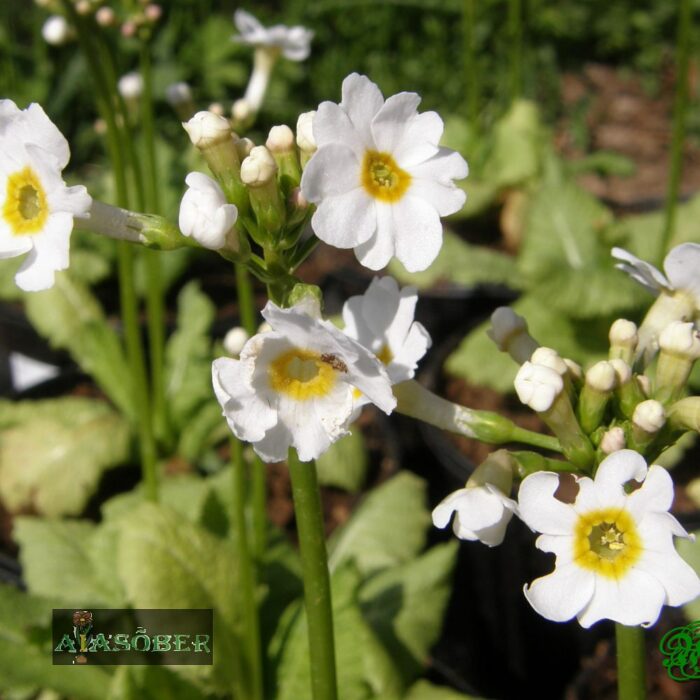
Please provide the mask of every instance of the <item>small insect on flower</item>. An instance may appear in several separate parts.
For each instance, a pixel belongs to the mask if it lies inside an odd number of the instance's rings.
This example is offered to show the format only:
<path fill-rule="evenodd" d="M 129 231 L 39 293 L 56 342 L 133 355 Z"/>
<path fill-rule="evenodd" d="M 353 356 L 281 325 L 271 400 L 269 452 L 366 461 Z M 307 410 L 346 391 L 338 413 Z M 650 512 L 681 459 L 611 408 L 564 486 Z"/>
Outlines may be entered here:
<path fill-rule="evenodd" d="M 334 354 L 329 353 L 321 354 L 321 361 L 326 363 L 330 365 L 334 369 L 340 372 L 347 373 L 348 369 L 346 364 L 339 358 Z"/>

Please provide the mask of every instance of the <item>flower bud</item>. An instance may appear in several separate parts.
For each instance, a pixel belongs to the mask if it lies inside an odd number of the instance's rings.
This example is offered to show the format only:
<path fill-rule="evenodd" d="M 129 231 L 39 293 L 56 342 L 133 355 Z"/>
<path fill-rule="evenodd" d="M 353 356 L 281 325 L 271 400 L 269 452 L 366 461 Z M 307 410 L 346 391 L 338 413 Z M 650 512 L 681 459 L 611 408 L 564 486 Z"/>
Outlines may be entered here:
<path fill-rule="evenodd" d="M 267 321 L 263 321 L 258 327 L 257 332 L 259 334 L 267 333 L 272 331 L 272 327 Z"/>
<path fill-rule="evenodd" d="M 249 102 L 245 98 L 241 98 L 233 102 L 231 112 L 233 121 L 237 129 L 244 129 L 250 125 L 254 119 L 256 113 L 252 108 Z"/>
<path fill-rule="evenodd" d="M 138 28 L 136 24 L 133 20 L 127 20 L 122 24 L 121 29 L 121 33 L 124 38 L 132 38 L 136 33 Z"/>
<path fill-rule="evenodd" d="M 123 98 L 128 101 L 134 101 L 139 99 L 143 92 L 143 79 L 140 73 L 136 72 L 130 72 L 121 77 L 118 82 L 118 89 Z"/>
<path fill-rule="evenodd" d="M 238 326 L 233 328 L 228 331 L 223 340 L 224 349 L 231 357 L 238 357 L 245 344 L 249 340 L 249 335 L 243 327 Z"/>
<path fill-rule="evenodd" d="M 263 146 L 256 146 L 251 151 L 249 155 L 241 164 L 241 180 L 249 187 L 258 187 L 269 184 L 275 178 L 277 171 L 277 165 L 269 150 Z"/>
<path fill-rule="evenodd" d="M 183 81 L 178 81 L 167 86 L 165 93 L 167 102 L 172 106 L 176 107 L 182 104 L 192 102 L 192 94 L 191 89 L 188 83 Z"/>
<path fill-rule="evenodd" d="M 200 111 L 189 120 L 182 125 L 188 134 L 193 145 L 201 150 L 220 143 L 226 143 L 232 139 L 232 130 L 229 121 L 223 117 L 208 111 Z"/>
<path fill-rule="evenodd" d="M 179 225 L 183 234 L 192 238 L 205 248 L 218 250 L 234 242 L 234 251 L 238 250 L 238 235 L 232 235 L 238 214 L 236 206 L 227 202 L 223 191 L 216 181 L 201 173 L 193 172 L 188 174 L 185 181 L 188 187 L 181 201 L 179 216 Z"/>
<path fill-rule="evenodd" d="M 116 21 L 116 16 L 114 11 L 111 7 L 107 6 L 101 6 L 96 12 L 95 17 L 97 24 L 103 27 L 109 27 L 114 25 Z"/>
<path fill-rule="evenodd" d="M 678 321 L 673 321 L 665 327 L 659 336 L 659 343 L 660 351 L 656 371 L 654 396 L 659 400 L 665 402 L 675 399 L 683 392 L 694 363 L 700 356 L 700 339 L 693 323 L 686 323 Z"/>
<path fill-rule="evenodd" d="M 653 434 L 657 433 L 665 424 L 666 418 L 664 407 L 660 402 L 651 399 L 641 402 L 635 409 L 632 420 L 634 425 L 646 433 Z"/>
<path fill-rule="evenodd" d="M 76 11 L 79 15 L 86 16 L 92 11 L 92 6 L 90 0 L 78 0 L 75 4 Z"/>
<path fill-rule="evenodd" d="M 574 361 L 568 358 L 562 358 L 567 367 L 568 373 L 572 380 L 573 381 L 578 384 L 583 380 L 583 373 L 582 369 L 580 365 Z"/>
<path fill-rule="evenodd" d="M 155 4 L 148 4 L 144 11 L 145 17 L 149 22 L 154 23 L 160 19 L 162 15 L 162 6 Z"/>
<path fill-rule="evenodd" d="M 70 41 L 73 37 L 73 29 L 66 19 L 60 15 L 52 15 L 44 23 L 41 30 L 42 36 L 47 43 L 54 46 L 60 46 Z"/>
<path fill-rule="evenodd" d="M 317 150 L 317 146 L 313 132 L 313 120 L 317 111 L 310 111 L 299 115 L 296 126 L 296 143 L 299 149 L 300 153 L 301 166 L 304 167 L 308 161 Z"/>
<path fill-rule="evenodd" d="M 538 347 L 532 354 L 529 361 L 535 364 L 540 365 L 554 370 L 563 378 L 568 372 L 568 366 L 554 349 L 546 347 Z"/>
<path fill-rule="evenodd" d="M 616 385 L 621 386 L 630 381 L 632 377 L 632 371 L 630 365 L 625 360 L 619 359 L 610 359 L 608 363 L 613 369 L 616 376 Z"/>
<path fill-rule="evenodd" d="M 670 406 L 667 417 L 670 426 L 673 430 L 685 432 L 689 430 L 700 432 L 700 397 L 694 396 L 681 399 Z"/>
<path fill-rule="evenodd" d="M 250 139 L 246 137 L 242 137 L 236 141 L 236 147 L 239 158 L 241 162 L 250 155 L 250 153 L 255 146 L 254 142 Z"/>
<path fill-rule="evenodd" d="M 224 108 L 222 104 L 218 102 L 211 102 L 206 110 L 218 116 L 223 117 L 224 113 Z"/>
<path fill-rule="evenodd" d="M 638 342 L 637 326 L 633 322 L 623 319 L 617 319 L 611 326 L 609 333 L 610 348 L 609 359 L 621 359 L 628 363 L 632 363 Z"/>
<path fill-rule="evenodd" d="M 603 418 L 607 403 L 617 382 L 617 376 L 614 368 L 608 361 L 601 361 L 592 366 L 585 375 L 585 383 L 580 394 L 577 413 L 583 432 L 590 434 L 599 426 Z"/>
<path fill-rule="evenodd" d="M 516 375 L 514 386 L 520 401 L 539 413 L 550 409 L 556 397 L 562 392 L 564 385 L 561 375 L 551 368 L 525 361 Z"/>
<path fill-rule="evenodd" d="M 514 360 L 520 364 L 530 359 L 533 352 L 539 347 L 536 341 L 529 335 L 527 324 L 524 318 L 515 313 L 510 307 L 499 307 L 491 314 L 491 327 L 486 333 L 501 351 L 509 353 Z"/>
<path fill-rule="evenodd" d="M 284 194 L 286 195 L 294 188 L 299 186 L 301 178 L 301 169 L 294 142 L 294 134 L 287 125 L 271 127 L 266 144 L 278 167 L 278 178 Z"/>
<path fill-rule="evenodd" d="M 621 427 L 616 426 L 611 428 L 604 434 L 599 446 L 602 453 L 607 455 L 625 448 L 626 444 L 625 432 Z"/>

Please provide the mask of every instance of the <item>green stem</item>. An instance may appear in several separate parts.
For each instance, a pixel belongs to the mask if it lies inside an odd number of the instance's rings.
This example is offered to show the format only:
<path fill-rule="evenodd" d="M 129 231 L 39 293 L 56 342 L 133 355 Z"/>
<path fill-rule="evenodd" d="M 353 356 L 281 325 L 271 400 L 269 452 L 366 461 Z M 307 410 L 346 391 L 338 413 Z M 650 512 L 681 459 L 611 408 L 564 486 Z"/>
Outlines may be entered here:
<path fill-rule="evenodd" d="M 615 623 L 616 635 L 618 682 L 618 700 L 644 700 L 646 695 L 645 651 L 644 638 L 644 631 L 640 626 L 631 627 Z"/>
<path fill-rule="evenodd" d="M 304 593 L 309 643 L 309 652 L 313 700 L 337 700 L 337 687 L 330 583 L 324 534 L 322 510 L 315 466 L 314 462 L 301 463 L 294 449 L 290 449 L 288 458 L 303 571 Z"/>
<path fill-rule="evenodd" d="M 251 700 L 263 700 L 262 660 L 258 608 L 256 597 L 256 580 L 255 571 L 248 543 L 247 528 L 245 513 L 246 489 L 245 463 L 243 456 L 243 444 L 232 436 L 231 440 L 232 462 L 232 483 L 233 527 L 240 578 L 240 608 L 244 619 L 243 669 L 244 677 L 243 684 L 246 690 L 245 697 Z"/>
<path fill-rule="evenodd" d="M 511 441 L 525 444 L 556 452 L 561 452 L 562 448 L 560 442 L 556 437 L 539 433 L 522 428 L 514 424 L 511 433 Z"/>
<path fill-rule="evenodd" d="M 154 418 L 154 427 L 158 436 L 165 444 L 169 445 L 174 441 L 169 420 L 164 373 L 165 359 L 165 341 L 164 300 L 160 257 L 156 251 L 144 251 L 146 270 L 146 301 L 150 356 L 150 363 Z M 149 213 L 161 214 L 157 159 L 155 146 L 152 77 L 149 43 L 145 41 L 141 45 L 140 64 L 144 87 L 141 105 L 142 109 L 141 118 L 144 142 L 146 179 L 145 197 Z"/>
<path fill-rule="evenodd" d="M 150 405 L 146 371 L 138 324 L 138 309 L 133 274 L 133 248 L 127 243 L 120 240 L 117 244 L 118 275 L 121 311 L 127 356 L 131 370 L 132 388 L 137 417 L 135 428 L 139 437 L 139 447 L 145 492 L 149 500 L 157 501 L 156 453 L 152 430 Z M 98 35 L 96 28 L 87 26 L 85 18 L 79 16 L 70 0 L 63 0 L 63 8 L 77 31 L 79 42 L 87 61 L 95 88 L 97 107 L 107 126 L 108 151 L 115 179 L 118 205 L 129 208 L 129 197 L 123 153 L 124 136 L 115 119 L 112 109 L 116 92 L 116 83 L 108 78 L 103 71 L 104 63 L 100 59 L 100 52 L 94 37 Z"/>
<path fill-rule="evenodd" d="M 256 557 L 260 558 L 265 551 L 266 543 L 266 502 L 267 498 L 266 485 L 266 469 L 260 458 L 256 456 L 253 461 L 251 475 L 252 532 L 252 548 Z M 246 267 L 241 264 L 236 264 L 236 278 L 239 313 L 241 324 L 251 338 L 256 333 L 257 325 L 257 315 L 250 275 Z"/>
<path fill-rule="evenodd" d="M 691 0 L 680 0 L 677 36 L 676 71 L 676 84 L 674 105 L 670 171 L 664 215 L 664 223 L 658 255 L 658 262 L 662 263 L 666 252 L 673 238 L 675 227 L 676 212 L 682 171 L 683 144 L 685 136 L 688 101 L 688 72 L 692 23 Z"/>
<path fill-rule="evenodd" d="M 478 100 L 478 72 L 476 58 L 475 33 L 476 0 L 464 0 L 463 7 L 464 61 L 465 92 L 467 97 L 467 115 L 469 122 L 472 127 L 477 124 L 479 111 Z"/>
<path fill-rule="evenodd" d="M 523 57 L 522 44 L 522 13 L 521 0 L 509 0 L 508 5 L 508 29 L 510 48 L 509 83 L 511 103 L 518 99 L 522 94 L 522 61 Z"/>

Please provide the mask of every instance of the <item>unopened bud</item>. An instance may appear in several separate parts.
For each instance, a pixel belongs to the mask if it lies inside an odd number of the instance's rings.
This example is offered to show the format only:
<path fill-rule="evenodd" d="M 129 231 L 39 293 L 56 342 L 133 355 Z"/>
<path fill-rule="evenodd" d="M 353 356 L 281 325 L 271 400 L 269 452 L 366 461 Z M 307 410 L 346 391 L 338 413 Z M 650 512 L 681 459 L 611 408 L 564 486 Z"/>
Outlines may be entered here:
<path fill-rule="evenodd" d="M 258 327 L 257 332 L 259 334 L 270 332 L 272 331 L 272 327 L 267 321 L 263 321 Z"/>
<path fill-rule="evenodd" d="M 121 29 L 121 33 L 124 38 L 132 38 L 136 33 L 138 28 L 135 22 L 131 20 L 127 20 L 122 24 Z"/>
<path fill-rule="evenodd" d="M 291 129 L 286 125 L 279 125 L 271 128 L 265 145 L 271 153 L 286 153 L 294 149 L 294 135 Z"/>
<path fill-rule="evenodd" d="M 158 21 L 162 15 L 162 6 L 155 4 L 150 4 L 146 6 L 144 12 L 145 16 L 148 21 L 153 23 Z"/>
<path fill-rule="evenodd" d="M 582 369 L 580 365 L 574 361 L 568 358 L 562 358 L 566 365 L 568 370 L 569 376 L 577 383 L 583 381 L 583 373 Z"/>
<path fill-rule="evenodd" d="M 249 155 L 241 164 L 241 180 L 249 187 L 259 187 L 268 184 L 276 177 L 277 169 L 276 163 L 269 150 L 263 146 L 256 146 L 251 151 Z"/>
<path fill-rule="evenodd" d="M 692 430 L 698 432 L 700 431 L 700 397 L 694 396 L 682 399 L 672 404 L 668 410 L 668 422 L 672 429 L 679 431 L 683 431 Z"/>
<path fill-rule="evenodd" d="M 111 7 L 107 6 L 102 6 L 96 11 L 95 17 L 97 24 L 103 27 L 109 27 L 114 25 L 116 21 L 116 16 L 114 11 Z"/>
<path fill-rule="evenodd" d="M 241 326 L 232 328 L 228 331 L 223 340 L 223 345 L 226 352 L 233 357 L 238 357 L 245 344 L 248 340 L 249 336 L 245 329 Z"/>
<path fill-rule="evenodd" d="M 296 128 L 296 143 L 300 151 L 301 166 L 303 168 L 317 149 L 317 145 L 313 133 L 313 120 L 317 111 L 302 113 L 298 118 Z"/>
<path fill-rule="evenodd" d="M 617 381 L 617 376 L 614 368 L 608 361 L 601 361 L 592 366 L 585 375 L 585 383 L 580 394 L 577 410 L 577 414 L 582 428 L 584 432 L 590 434 L 599 426 L 604 415 L 606 406 Z"/>
<path fill-rule="evenodd" d="M 626 444 L 626 440 L 624 431 L 619 425 L 611 428 L 604 434 L 599 447 L 602 452 L 607 455 L 625 448 Z"/>
<path fill-rule="evenodd" d="M 223 117 L 224 113 L 224 108 L 222 104 L 218 102 L 211 102 L 207 108 L 207 112 L 208 111 L 218 116 Z"/>
<path fill-rule="evenodd" d="M 118 89 L 123 98 L 128 101 L 138 100 L 142 96 L 144 86 L 141 74 L 137 72 L 130 72 L 121 77 L 118 82 Z"/>
<path fill-rule="evenodd" d="M 287 125 L 271 127 L 266 144 L 278 166 L 278 179 L 285 195 L 300 184 L 301 176 L 301 169 L 296 149 L 294 145 L 294 134 Z"/>
<path fill-rule="evenodd" d="M 611 359 L 608 363 L 613 369 L 616 375 L 616 382 L 618 386 L 622 386 L 631 380 L 632 376 L 632 371 L 630 365 L 625 361 L 621 359 Z"/>
<path fill-rule="evenodd" d="M 230 123 L 226 118 L 208 111 L 199 111 L 188 121 L 182 124 L 187 132 L 193 145 L 201 150 L 220 143 L 224 143 L 232 140 L 232 131 Z"/>
<path fill-rule="evenodd" d="M 171 106 L 176 107 L 182 104 L 188 103 L 192 101 L 192 93 L 189 84 L 183 81 L 179 81 L 168 85 L 165 92 L 166 99 Z"/>
<path fill-rule="evenodd" d="M 592 366 L 586 373 L 585 378 L 585 385 L 598 392 L 605 393 L 612 391 L 615 387 L 617 380 L 617 374 L 613 365 L 609 362 L 605 361 L 601 361 Z"/>
<path fill-rule="evenodd" d="M 637 326 L 633 322 L 623 319 L 618 319 L 612 325 L 609 332 L 610 350 L 609 359 L 621 359 L 628 363 L 633 361 L 638 342 Z"/>
<path fill-rule="evenodd" d="M 647 400 L 639 403 L 634 412 L 632 420 L 634 426 L 649 434 L 656 434 L 663 426 L 666 420 L 666 416 L 664 408 L 660 402 L 653 400 Z"/>
<path fill-rule="evenodd" d="M 242 137 L 236 141 L 236 147 L 239 158 L 241 162 L 250 155 L 251 151 L 255 146 L 254 142 L 250 139 L 246 137 Z"/>
<path fill-rule="evenodd" d="M 240 98 L 233 103 L 231 112 L 233 120 L 238 128 L 247 126 L 252 120 L 255 115 L 255 112 L 248 101 L 244 98 Z"/>
<path fill-rule="evenodd" d="M 85 16 L 90 14 L 92 10 L 92 6 L 90 0 L 79 0 L 75 3 L 75 7 L 77 14 Z"/>
<path fill-rule="evenodd" d="M 700 356 L 700 339 L 693 323 L 674 321 L 667 325 L 659 336 L 659 343 L 660 351 L 656 368 L 654 397 L 661 401 L 666 402 L 676 399 L 684 390 L 694 363 Z"/>
<path fill-rule="evenodd" d="M 528 327 L 525 319 L 517 314 L 509 307 L 499 307 L 491 315 L 491 327 L 486 333 L 501 351 L 509 353 L 514 360 L 520 364 L 529 360 L 534 351 L 539 347 L 537 343 L 528 333 Z"/>
<path fill-rule="evenodd" d="M 559 355 L 556 350 L 546 347 L 539 347 L 531 354 L 530 361 L 535 364 L 544 366 L 554 370 L 562 377 L 567 374 L 568 368 L 566 364 Z"/>
<path fill-rule="evenodd" d="M 514 386 L 520 401 L 537 412 L 544 412 L 550 409 L 556 397 L 562 392 L 564 384 L 561 375 L 551 368 L 525 361 L 516 375 Z"/>
<path fill-rule="evenodd" d="M 73 29 L 65 18 L 60 15 L 53 15 L 46 20 L 42 27 L 41 33 L 43 38 L 49 45 L 60 46 L 68 42 L 73 36 Z"/>

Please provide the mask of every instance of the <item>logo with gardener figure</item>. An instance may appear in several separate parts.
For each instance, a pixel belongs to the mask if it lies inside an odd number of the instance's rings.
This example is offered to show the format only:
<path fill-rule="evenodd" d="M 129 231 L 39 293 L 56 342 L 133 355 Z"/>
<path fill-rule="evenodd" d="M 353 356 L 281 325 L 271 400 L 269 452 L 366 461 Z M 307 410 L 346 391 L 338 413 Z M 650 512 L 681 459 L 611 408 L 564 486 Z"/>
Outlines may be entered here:
<path fill-rule="evenodd" d="M 53 613 L 53 663 L 64 665 L 106 664 L 151 665 L 171 664 L 180 665 L 210 665 L 213 659 L 213 611 L 209 609 L 171 609 L 125 610 L 108 609 L 96 611 L 55 609 Z"/>
<path fill-rule="evenodd" d="M 700 621 L 694 621 L 685 626 L 674 628 L 665 634 L 659 645 L 660 650 L 666 658 L 662 661 L 670 678 L 677 681 L 700 680 Z"/>

